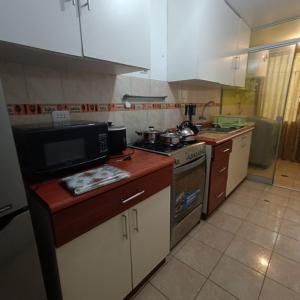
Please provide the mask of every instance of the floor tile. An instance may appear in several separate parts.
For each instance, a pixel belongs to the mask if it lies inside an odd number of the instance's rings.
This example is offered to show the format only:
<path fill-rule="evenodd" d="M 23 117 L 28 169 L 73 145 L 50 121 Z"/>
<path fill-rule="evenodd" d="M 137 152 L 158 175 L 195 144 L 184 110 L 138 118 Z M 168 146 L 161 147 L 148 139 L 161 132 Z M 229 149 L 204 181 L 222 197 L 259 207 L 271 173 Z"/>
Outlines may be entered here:
<path fill-rule="evenodd" d="M 254 210 L 252 210 L 247 217 L 246 220 L 250 222 L 263 227 L 272 231 L 278 232 L 280 227 L 280 223 L 281 223 L 280 219 L 273 216 L 267 215 L 258 211 Z"/>
<path fill-rule="evenodd" d="M 290 194 L 290 198 L 295 199 L 297 200 L 297 198 L 300 202 L 300 191 L 291 191 Z"/>
<path fill-rule="evenodd" d="M 279 195 L 284 197 L 288 197 L 290 195 L 290 191 L 285 188 L 278 187 L 270 185 L 268 186 L 267 186 L 265 190 L 266 192 L 270 192 L 270 193 Z"/>
<path fill-rule="evenodd" d="M 251 209 L 244 206 L 238 204 L 225 202 L 225 203 L 221 205 L 220 210 L 223 211 L 223 212 L 238 218 L 245 219 L 248 214 L 249 214 L 250 210 Z"/>
<path fill-rule="evenodd" d="M 272 256 L 269 267 L 267 273 L 267 277 L 268 277 L 280 283 L 289 288 L 290 288 L 296 292 L 300 293 L 300 264 L 286 258 L 275 253 Z"/>
<path fill-rule="evenodd" d="M 171 255 L 175 255 L 191 238 L 191 235 L 186 235 L 171 251 Z"/>
<path fill-rule="evenodd" d="M 223 289 L 218 286 L 209 280 L 208 280 L 203 287 L 198 295 L 195 300 L 235 300 L 236 298 Z"/>
<path fill-rule="evenodd" d="M 181 248 L 175 256 L 180 260 L 195 270 L 206 276 L 208 276 L 220 258 L 222 254 L 221 252 L 208 246 L 197 240 L 191 239 Z"/>
<path fill-rule="evenodd" d="M 293 238 L 300 241 L 300 225 L 297 223 L 286 220 L 283 220 L 281 225 L 280 232 L 280 233 L 285 235 L 291 238 Z"/>
<path fill-rule="evenodd" d="M 283 206 L 287 206 L 289 200 L 287 195 L 279 195 L 272 192 L 265 192 L 263 195 L 262 200 L 267 200 L 272 203 L 275 204 Z"/>
<path fill-rule="evenodd" d="M 234 236 L 233 234 L 227 231 L 225 231 L 212 225 L 208 223 L 205 224 L 205 225 L 200 228 L 197 232 L 194 232 L 192 236 L 196 239 L 222 252 L 225 250 L 233 238 Z"/>
<path fill-rule="evenodd" d="M 282 218 L 283 217 L 286 210 L 286 206 L 284 206 L 272 203 L 267 200 L 258 200 L 255 205 L 254 208 L 254 209 L 264 213 L 270 215 L 280 218 Z"/>
<path fill-rule="evenodd" d="M 300 294 L 297 293 L 277 283 L 270 279 L 266 278 L 264 282 L 264 285 L 259 299 L 262 300 L 300 300 Z"/>
<path fill-rule="evenodd" d="M 167 298 L 163 295 L 155 288 L 149 283 L 148 283 L 131 299 L 138 300 L 167 300 Z"/>
<path fill-rule="evenodd" d="M 265 190 L 267 186 L 264 184 L 258 182 L 247 180 L 245 180 L 241 185 L 241 186 L 250 188 L 251 189 L 260 190 L 258 191 L 263 191 Z"/>
<path fill-rule="evenodd" d="M 290 221 L 296 222 L 296 223 L 300 224 L 300 211 L 287 207 L 286 211 L 284 215 L 284 219 L 286 219 Z"/>
<path fill-rule="evenodd" d="M 263 281 L 264 276 L 257 272 L 252 270 L 244 265 L 233 259 L 225 255 L 224 255 L 214 270 L 210 278 L 214 282 L 235 296 L 242 300 L 254 300 L 258 299 L 259 294 Z"/>
<path fill-rule="evenodd" d="M 300 199 L 290 198 L 288 203 L 288 207 L 292 209 L 294 209 L 300 211 Z"/>
<path fill-rule="evenodd" d="M 224 230 L 231 231 L 229 232 L 236 233 L 242 223 L 242 220 L 238 218 L 234 217 L 222 212 L 223 211 L 217 210 L 207 221 L 207 222 L 216 226 Z"/>
<path fill-rule="evenodd" d="M 201 288 L 205 281 L 205 277 L 190 268 L 183 263 L 179 261 L 174 257 L 172 260 L 160 269 L 150 281 L 153 285 L 157 288 L 166 296 L 170 299 L 175 300 L 190 300 L 194 299 L 196 295 Z"/>
<path fill-rule="evenodd" d="M 243 192 L 247 194 L 249 196 L 255 197 L 256 198 L 260 198 L 262 194 L 262 191 L 254 189 L 248 187 L 240 186 L 238 189 L 239 192 Z"/>
<path fill-rule="evenodd" d="M 256 202 L 258 201 L 257 197 L 254 197 L 244 192 L 241 192 L 238 190 L 231 195 L 230 196 L 226 201 L 230 203 L 236 203 L 247 207 L 252 208 L 254 207 Z"/>
<path fill-rule="evenodd" d="M 225 254 L 233 258 L 255 270 L 259 272 L 264 274 L 266 272 L 271 255 L 271 251 L 256 244 L 240 237 L 236 237 L 231 243 L 227 249 Z"/>
<path fill-rule="evenodd" d="M 300 263 L 300 241 L 298 241 L 294 239 L 279 234 L 274 250 L 276 252 L 279 254 L 288 258 L 296 261 Z"/>
<path fill-rule="evenodd" d="M 275 232 L 256 225 L 248 222 L 247 221 L 242 224 L 242 225 L 236 234 L 261 246 L 268 249 L 273 249 L 278 234 Z"/>

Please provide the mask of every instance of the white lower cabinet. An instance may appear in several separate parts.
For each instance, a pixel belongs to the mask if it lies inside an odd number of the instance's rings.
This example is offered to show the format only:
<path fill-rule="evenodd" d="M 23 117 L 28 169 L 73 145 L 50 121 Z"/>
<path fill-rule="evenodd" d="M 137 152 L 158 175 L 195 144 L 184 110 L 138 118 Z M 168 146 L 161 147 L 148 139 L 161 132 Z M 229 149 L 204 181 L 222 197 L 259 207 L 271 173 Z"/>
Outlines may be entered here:
<path fill-rule="evenodd" d="M 130 209 L 131 245 L 133 288 L 135 288 L 151 271 L 156 265 L 166 257 L 170 249 L 170 189 L 167 188 L 149 198 Z"/>
<path fill-rule="evenodd" d="M 248 132 L 237 137 L 233 138 L 232 148 L 232 152 L 230 154 L 228 170 L 228 175 L 226 191 L 226 197 L 246 178 L 247 174 L 250 149 L 251 144 L 252 132 Z"/>
<path fill-rule="evenodd" d="M 148 275 L 168 254 L 170 247 L 170 186 L 159 192 L 120 214 L 114 217 L 68 243 L 56 249 L 57 260 L 63 299 L 68 300 L 97 300 L 101 299 L 118 300 L 122 299 Z"/>

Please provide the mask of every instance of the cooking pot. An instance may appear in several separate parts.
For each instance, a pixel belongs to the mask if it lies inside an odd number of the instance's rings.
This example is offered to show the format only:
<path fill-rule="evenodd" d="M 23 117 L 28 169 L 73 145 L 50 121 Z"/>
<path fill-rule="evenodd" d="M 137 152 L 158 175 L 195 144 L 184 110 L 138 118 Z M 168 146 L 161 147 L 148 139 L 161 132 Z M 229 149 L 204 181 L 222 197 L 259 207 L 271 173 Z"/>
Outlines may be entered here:
<path fill-rule="evenodd" d="M 159 138 L 161 134 L 161 131 L 154 129 L 154 127 L 153 126 L 149 126 L 148 130 L 142 131 L 136 131 L 136 133 L 140 136 L 142 136 L 145 143 L 148 143 L 153 144 L 159 142 Z"/>
<path fill-rule="evenodd" d="M 180 143 L 180 136 L 177 132 L 173 132 L 167 131 L 160 135 L 160 141 L 165 144 L 172 145 L 176 145 Z"/>

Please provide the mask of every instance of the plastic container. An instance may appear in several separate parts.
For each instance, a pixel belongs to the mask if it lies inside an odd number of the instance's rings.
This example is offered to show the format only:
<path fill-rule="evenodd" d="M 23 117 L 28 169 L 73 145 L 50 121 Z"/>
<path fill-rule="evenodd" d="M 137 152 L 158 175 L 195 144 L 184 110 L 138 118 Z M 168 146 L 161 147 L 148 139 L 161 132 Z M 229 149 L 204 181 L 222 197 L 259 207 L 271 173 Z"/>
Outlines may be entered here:
<path fill-rule="evenodd" d="M 245 126 L 246 124 L 247 118 L 246 116 L 236 115 L 218 115 L 214 117 L 214 125 L 221 128 L 240 128 Z"/>

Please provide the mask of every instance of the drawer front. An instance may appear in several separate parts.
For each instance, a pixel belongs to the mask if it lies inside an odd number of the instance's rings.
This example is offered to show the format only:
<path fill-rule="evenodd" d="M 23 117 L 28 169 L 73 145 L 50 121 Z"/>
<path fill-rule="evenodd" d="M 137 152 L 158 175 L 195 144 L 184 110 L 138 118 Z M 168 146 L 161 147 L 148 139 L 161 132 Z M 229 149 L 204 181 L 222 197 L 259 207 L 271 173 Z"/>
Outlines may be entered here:
<path fill-rule="evenodd" d="M 96 197 L 87 200 L 65 210 L 59 212 L 53 215 L 53 223 L 56 246 L 58 247 L 70 241 L 93 228 L 133 206 L 165 188 L 171 184 L 173 168 L 174 167 L 170 166 L 145 176 L 113 190 L 107 192 Z"/>
<path fill-rule="evenodd" d="M 217 190 L 219 191 L 212 191 L 209 196 L 208 209 L 208 214 L 210 214 L 217 208 L 218 208 L 225 199 L 226 197 L 226 183 L 225 181 L 225 185 L 221 186 L 223 187 Z"/>
<path fill-rule="evenodd" d="M 220 159 L 224 157 L 224 155 L 229 155 L 232 150 L 232 140 L 229 140 L 219 145 L 214 147 L 213 154 L 213 159 L 216 160 Z"/>

